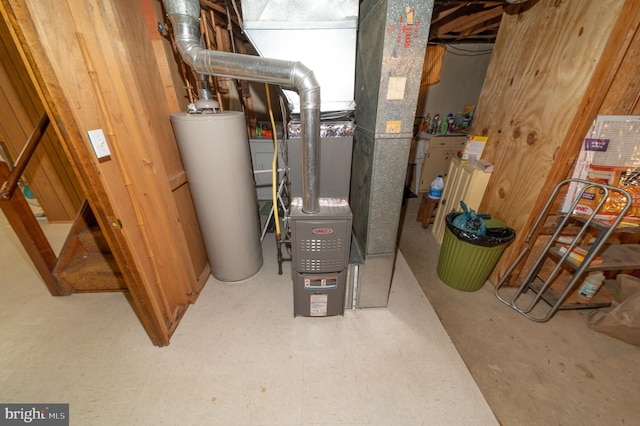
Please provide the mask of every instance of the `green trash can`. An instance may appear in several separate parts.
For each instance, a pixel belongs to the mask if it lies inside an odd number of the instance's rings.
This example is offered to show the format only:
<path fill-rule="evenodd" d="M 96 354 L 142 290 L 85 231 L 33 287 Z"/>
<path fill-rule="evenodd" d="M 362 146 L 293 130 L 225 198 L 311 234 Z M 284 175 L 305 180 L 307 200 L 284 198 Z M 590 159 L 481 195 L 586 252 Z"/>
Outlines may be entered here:
<path fill-rule="evenodd" d="M 515 231 L 497 219 L 486 219 L 487 237 L 481 237 L 459 230 L 450 223 L 459 213 L 450 213 L 446 219 L 446 226 L 438 262 L 437 273 L 439 278 L 450 287 L 463 291 L 471 292 L 479 290 L 484 284 L 506 248 L 515 236 Z"/>

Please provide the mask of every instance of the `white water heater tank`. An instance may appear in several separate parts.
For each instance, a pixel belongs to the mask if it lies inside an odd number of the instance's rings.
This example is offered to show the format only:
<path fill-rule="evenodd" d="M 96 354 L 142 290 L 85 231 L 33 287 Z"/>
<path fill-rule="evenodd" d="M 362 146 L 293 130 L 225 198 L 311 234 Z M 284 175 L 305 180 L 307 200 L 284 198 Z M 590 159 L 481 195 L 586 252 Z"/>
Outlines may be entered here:
<path fill-rule="evenodd" d="M 220 113 L 191 114 L 184 112 L 172 114 L 171 119 L 188 180 L 213 276 L 220 281 L 234 282 L 249 278 L 258 272 L 263 264 L 257 196 L 255 188 L 245 118 L 242 112 L 227 111 Z"/>

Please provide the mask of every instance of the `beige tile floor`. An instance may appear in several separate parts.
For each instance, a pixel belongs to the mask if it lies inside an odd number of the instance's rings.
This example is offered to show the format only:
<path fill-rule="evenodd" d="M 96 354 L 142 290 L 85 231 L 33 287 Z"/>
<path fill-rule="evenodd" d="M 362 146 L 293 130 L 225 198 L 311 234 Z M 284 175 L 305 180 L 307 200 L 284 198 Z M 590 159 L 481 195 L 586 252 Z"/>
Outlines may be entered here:
<path fill-rule="evenodd" d="M 548 323 L 535 323 L 525 318 L 497 300 L 492 283 L 486 283 L 479 291 L 468 293 L 452 289 L 439 280 L 436 273 L 439 249 L 429 229 L 422 229 L 421 224 L 415 220 L 419 203 L 418 199 L 408 199 L 399 246 L 409 266 L 472 374 L 500 423 L 506 425 L 640 425 L 640 347 L 633 346 L 592 330 L 588 326 L 588 310 L 559 311 Z"/>
<path fill-rule="evenodd" d="M 343 317 L 309 318 L 292 317 L 292 285 L 287 273 L 278 277 L 274 244 L 268 237 L 264 243 L 265 265 L 256 277 L 241 283 L 222 283 L 211 278 L 197 301 L 187 312 L 168 347 L 159 348 L 152 346 L 123 294 L 81 294 L 56 299 L 49 295 L 2 215 L 0 217 L 0 403 L 69 403 L 71 425 L 492 425 L 498 422 L 401 254 L 398 258 L 388 308 L 347 311 Z M 61 246 L 68 226 L 43 224 L 55 247 Z"/>

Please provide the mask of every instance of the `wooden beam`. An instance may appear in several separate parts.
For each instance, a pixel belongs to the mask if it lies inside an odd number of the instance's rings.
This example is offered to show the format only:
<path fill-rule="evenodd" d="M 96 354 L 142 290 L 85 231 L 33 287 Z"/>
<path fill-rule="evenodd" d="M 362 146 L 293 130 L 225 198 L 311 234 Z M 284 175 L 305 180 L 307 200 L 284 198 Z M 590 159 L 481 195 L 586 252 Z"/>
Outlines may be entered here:
<path fill-rule="evenodd" d="M 460 36 L 472 37 L 476 35 L 481 35 L 484 33 L 489 32 L 491 36 L 496 37 L 497 35 L 497 30 L 499 29 L 501 18 L 501 16 L 497 16 L 490 20 L 484 21 L 474 26 L 467 28 L 459 33 Z"/>
<path fill-rule="evenodd" d="M 454 14 L 465 7 L 465 4 L 460 4 L 460 5 L 442 10 L 438 12 L 435 12 L 435 16 L 432 16 L 431 22 L 431 26 L 436 26 L 442 21 Z"/>
<path fill-rule="evenodd" d="M 52 296 L 63 296 L 71 294 L 72 289 L 64 287 L 53 277 L 52 272 L 55 266 L 57 258 L 29 205 L 22 193 L 18 191 L 9 199 L 0 199 L 0 207 L 8 221 L 47 287 Z M 7 163 L 0 161 L 0 181 L 4 181 L 10 176 L 10 170 Z"/>
<path fill-rule="evenodd" d="M 217 12 L 223 15 L 227 15 L 227 11 L 226 7 L 224 7 L 209 0 L 200 0 L 200 4 L 203 8 L 211 11 L 212 12 Z M 242 28 L 237 17 L 235 15 L 231 17 L 231 22 L 235 25 L 236 29 L 241 31 Z"/>
<path fill-rule="evenodd" d="M 475 12 L 466 16 L 461 16 L 442 25 L 438 26 L 434 34 L 438 36 L 454 31 L 457 33 L 463 33 L 470 28 L 472 28 L 483 22 L 502 16 L 503 10 L 502 6 L 500 6 L 478 12 Z"/>
<path fill-rule="evenodd" d="M 640 115 L 639 100 L 640 102 L 640 78 L 625 78 L 625 76 L 640 76 L 640 28 L 635 34 L 616 77 L 613 82 L 609 90 L 599 113 L 605 115 Z"/>

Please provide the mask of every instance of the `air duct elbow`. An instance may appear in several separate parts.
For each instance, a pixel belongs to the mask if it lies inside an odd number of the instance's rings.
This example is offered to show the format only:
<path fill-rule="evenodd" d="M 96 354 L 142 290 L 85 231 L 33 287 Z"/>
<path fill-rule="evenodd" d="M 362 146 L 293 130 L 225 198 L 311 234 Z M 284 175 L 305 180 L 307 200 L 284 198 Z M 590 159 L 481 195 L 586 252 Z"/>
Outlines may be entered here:
<path fill-rule="evenodd" d="M 199 21 L 197 17 L 181 14 L 169 14 L 169 18 L 173 29 L 174 37 L 174 43 L 179 54 L 187 65 L 194 68 L 195 58 L 198 53 L 203 49 L 201 45 L 200 36 Z"/>
<path fill-rule="evenodd" d="M 299 62 L 292 63 L 291 74 L 291 85 L 298 93 L 301 97 L 306 96 L 306 101 L 310 107 L 312 102 L 314 107 L 320 107 L 320 86 L 312 70 L 311 70 L 303 64 Z"/>
<path fill-rule="evenodd" d="M 196 73 L 234 78 L 280 85 L 287 89 L 294 90 L 299 94 L 301 103 L 301 115 L 303 163 L 303 213 L 318 213 L 320 209 L 319 204 L 319 155 L 320 133 L 320 86 L 312 71 L 301 63 L 297 62 L 217 51 L 203 49 L 201 44 L 199 19 L 200 7 L 198 0 L 162 0 L 173 28 L 175 45 L 182 58 Z"/>

